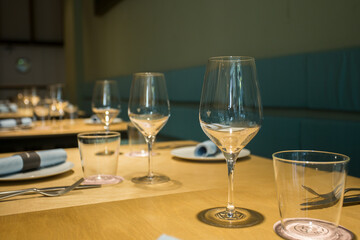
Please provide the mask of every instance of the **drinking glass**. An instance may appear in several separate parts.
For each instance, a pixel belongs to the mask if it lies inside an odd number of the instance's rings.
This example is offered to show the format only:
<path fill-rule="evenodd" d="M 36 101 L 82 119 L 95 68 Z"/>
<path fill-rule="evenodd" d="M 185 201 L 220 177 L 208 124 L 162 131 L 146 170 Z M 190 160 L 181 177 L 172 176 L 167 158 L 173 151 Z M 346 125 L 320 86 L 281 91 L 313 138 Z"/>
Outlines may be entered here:
<path fill-rule="evenodd" d="M 281 220 L 274 225 L 275 232 L 280 236 L 286 239 L 352 239 L 352 233 L 339 225 L 344 195 L 344 189 L 348 163 L 351 159 L 344 154 L 310 150 L 290 150 L 278 152 L 273 154 L 273 160 L 275 177 L 277 189 L 278 203 Z"/>
<path fill-rule="evenodd" d="M 261 214 L 249 209 L 235 207 L 233 198 L 234 176 L 234 171 L 236 160 L 240 152 L 251 140 L 256 135 L 260 128 L 262 120 L 262 108 L 256 72 L 255 61 L 253 57 L 233 56 L 227 56 L 223 57 L 213 57 L 208 60 L 202 91 L 199 113 L 199 118 L 201 127 L 207 136 L 215 143 L 225 156 L 228 172 L 228 202 L 226 207 L 218 207 L 205 210 L 198 214 L 200 220 L 208 224 L 216 226 L 233 228 L 251 226 L 261 222 L 263 218 Z"/>
<path fill-rule="evenodd" d="M 145 73 L 135 73 L 133 77 L 130 93 L 128 112 L 129 118 L 134 125 L 141 133 L 144 137 L 148 146 L 148 172 L 146 176 L 136 177 L 131 180 L 135 183 L 146 184 L 152 184 L 161 183 L 169 181 L 168 176 L 153 173 L 152 168 L 152 146 L 155 140 L 157 134 L 167 122 L 170 115 L 170 108 L 164 75 L 161 73 L 153 73 L 147 72 Z"/>
<path fill-rule="evenodd" d="M 101 80 L 96 82 L 94 89 L 92 100 L 92 110 L 100 119 L 104 125 L 104 129 L 109 132 L 109 126 L 116 117 L 120 112 L 121 107 L 120 106 L 120 95 L 118 89 L 117 83 L 113 80 Z"/>
<path fill-rule="evenodd" d="M 121 140 L 120 133 L 116 132 L 106 131 L 101 132 L 87 132 L 81 133 L 77 135 L 78 143 L 83 171 L 85 180 L 85 184 L 115 184 L 120 182 L 124 179 L 117 175 L 119 152 L 120 144 Z"/>

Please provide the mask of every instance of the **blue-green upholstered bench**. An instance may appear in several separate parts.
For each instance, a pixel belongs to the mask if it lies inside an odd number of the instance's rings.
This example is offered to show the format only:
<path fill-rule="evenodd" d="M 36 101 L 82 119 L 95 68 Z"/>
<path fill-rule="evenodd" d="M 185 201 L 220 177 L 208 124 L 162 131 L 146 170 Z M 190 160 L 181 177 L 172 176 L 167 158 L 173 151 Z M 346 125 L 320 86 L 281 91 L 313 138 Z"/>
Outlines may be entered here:
<path fill-rule="evenodd" d="M 262 128 L 258 134 L 247 147 L 254 154 L 271 158 L 272 153 L 282 150 L 293 149 L 306 149 L 330 151 L 346 154 L 351 157 L 349 174 L 360 177 L 360 47 L 342 50 L 313 53 L 308 53 L 282 57 L 256 60 L 257 69 L 264 111 L 264 119 Z M 177 139 L 190 139 L 200 141 L 207 139 L 200 127 L 198 117 L 198 109 L 205 69 L 205 65 L 186 69 L 174 70 L 165 72 L 171 107 L 171 116 L 167 124 L 160 132 L 161 136 Z M 132 76 L 113 77 L 118 81 L 123 101 L 121 117 L 127 120 L 127 103 Z M 82 108 L 90 112 L 91 91 L 93 87 L 89 84 L 82 88 L 87 90 L 81 92 L 83 100 Z"/>

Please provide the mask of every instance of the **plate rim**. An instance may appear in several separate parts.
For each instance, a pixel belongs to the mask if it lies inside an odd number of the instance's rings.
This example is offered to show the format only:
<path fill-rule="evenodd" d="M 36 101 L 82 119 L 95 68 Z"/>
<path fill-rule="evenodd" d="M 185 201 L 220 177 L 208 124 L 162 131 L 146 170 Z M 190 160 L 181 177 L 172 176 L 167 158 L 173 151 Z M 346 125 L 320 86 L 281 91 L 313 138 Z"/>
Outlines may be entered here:
<path fill-rule="evenodd" d="M 24 173 L 17 173 L 10 175 L 6 177 L 0 177 L 0 181 L 17 181 L 30 180 L 43 178 L 61 174 L 66 172 L 70 170 L 74 167 L 74 163 L 73 163 L 69 161 L 65 161 L 65 162 L 60 164 L 49 167 L 44 168 L 28 172 Z M 40 171 L 45 169 L 47 170 L 51 170 L 51 168 L 55 169 L 54 171 L 46 174 L 40 175 L 39 175 L 31 177 L 32 176 L 26 176 L 32 173 Z M 60 168 L 58 167 L 64 167 L 57 170 L 56 170 L 56 168 Z M 21 175 L 19 176 L 17 177 L 16 178 L 17 175 Z M 20 176 L 23 175 L 25 175 L 25 176 Z"/>
<path fill-rule="evenodd" d="M 85 120 L 84 118 L 84 123 L 90 125 L 103 125 L 103 123 L 99 122 L 91 122 L 91 118 L 86 118 Z M 116 118 L 113 120 L 112 124 L 117 124 L 123 122 L 122 118 Z M 116 122 L 113 122 L 115 121 L 116 119 Z"/>
<path fill-rule="evenodd" d="M 195 151 L 196 146 L 185 146 L 187 147 L 183 147 L 172 149 L 171 151 L 171 155 L 175 157 L 188 160 L 199 161 L 218 161 L 225 160 L 225 158 L 222 153 L 218 153 L 217 155 L 210 157 L 197 157 L 195 156 L 191 157 L 187 157 L 181 156 L 174 152 L 176 151 L 188 149 L 193 151 L 194 149 Z M 244 151 L 245 152 L 243 156 L 239 156 L 239 158 L 241 158 L 249 156 L 251 153 L 252 152 L 248 149 L 244 148 L 243 147 L 242 152 Z"/>

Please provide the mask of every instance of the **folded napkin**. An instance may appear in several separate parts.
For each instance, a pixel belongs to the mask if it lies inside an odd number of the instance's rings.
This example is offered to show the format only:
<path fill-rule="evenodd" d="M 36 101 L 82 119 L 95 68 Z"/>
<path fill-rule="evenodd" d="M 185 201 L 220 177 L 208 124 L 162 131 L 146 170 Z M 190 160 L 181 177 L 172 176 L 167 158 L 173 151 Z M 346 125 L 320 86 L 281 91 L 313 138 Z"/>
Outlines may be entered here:
<path fill-rule="evenodd" d="M 96 115 L 95 114 L 91 116 L 90 119 L 91 123 L 95 123 L 93 124 L 97 123 L 101 123 L 101 119 Z"/>
<path fill-rule="evenodd" d="M 17 105 L 14 103 L 0 103 L 0 112 L 5 113 L 13 112 L 17 112 Z"/>
<path fill-rule="evenodd" d="M 67 158 L 67 152 L 63 149 L 54 149 L 50 150 L 46 150 L 33 152 L 26 152 L 3 158 L 0 158 L 0 176 L 5 175 L 32 170 L 35 170 L 40 168 L 47 167 L 65 162 Z"/>
<path fill-rule="evenodd" d="M 208 157 L 213 156 L 220 152 L 220 151 L 218 148 L 212 141 L 208 140 L 198 144 L 195 148 L 194 153 L 195 156 L 202 157 Z"/>
<path fill-rule="evenodd" d="M 18 125 L 31 125 L 32 121 L 32 119 L 27 117 L 26 118 L 12 119 L 6 119 L 0 120 L 0 128 L 7 128 L 14 127 Z"/>

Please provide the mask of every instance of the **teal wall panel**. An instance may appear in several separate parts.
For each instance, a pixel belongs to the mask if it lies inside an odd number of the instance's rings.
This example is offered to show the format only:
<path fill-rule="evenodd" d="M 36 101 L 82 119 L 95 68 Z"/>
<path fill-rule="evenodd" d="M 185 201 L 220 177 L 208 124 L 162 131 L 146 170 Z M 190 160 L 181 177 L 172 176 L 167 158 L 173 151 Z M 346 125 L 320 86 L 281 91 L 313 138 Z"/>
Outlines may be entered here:
<path fill-rule="evenodd" d="M 349 174 L 360 177 L 360 122 L 350 121 L 343 121 L 311 119 L 302 121 L 301 128 L 301 148 L 304 149 L 318 150 L 335 152 L 347 155 L 351 158 L 349 170 Z"/>
<path fill-rule="evenodd" d="M 267 59 L 261 59 L 256 61 L 259 82 L 263 104 L 264 107 L 305 107 L 307 103 L 306 64 L 306 55 L 296 55 L 294 56 L 290 56 Z"/>
<path fill-rule="evenodd" d="M 308 54 L 307 68 L 308 78 L 308 98 L 309 108 L 318 109 L 340 110 L 353 111 L 360 111 L 360 49 L 350 49 L 348 50 Z"/>
<path fill-rule="evenodd" d="M 253 154 L 271 158 L 273 153 L 278 151 L 290 149 L 300 149 L 300 119 L 295 118 L 281 117 L 269 116 L 265 116 L 264 119 L 263 124 L 259 132 L 249 144 L 246 148 L 249 148 Z"/>

